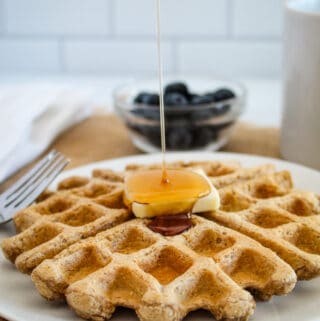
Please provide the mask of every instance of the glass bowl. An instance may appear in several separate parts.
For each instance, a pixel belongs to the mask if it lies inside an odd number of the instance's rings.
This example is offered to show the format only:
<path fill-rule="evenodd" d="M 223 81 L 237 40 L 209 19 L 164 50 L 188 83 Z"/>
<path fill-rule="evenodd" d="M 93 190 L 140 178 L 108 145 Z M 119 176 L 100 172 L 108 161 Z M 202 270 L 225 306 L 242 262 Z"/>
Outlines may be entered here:
<path fill-rule="evenodd" d="M 207 93 L 213 93 L 220 89 L 226 89 L 230 90 L 234 93 L 235 97 L 228 99 L 207 103 L 202 101 L 202 104 L 175 105 L 173 106 L 165 105 L 166 137 L 166 146 L 168 151 L 197 150 L 217 150 L 227 143 L 230 134 L 237 120 L 244 110 L 246 99 L 246 91 L 244 87 L 237 82 L 202 78 L 184 78 L 183 81 L 188 87 L 190 97 L 198 97 Z M 141 93 L 158 93 L 158 81 L 154 79 L 155 80 L 134 82 L 118 87 L 114 92 L 113 98 L 116 112 L 124 122 L 129 131 L 131 139 L 136 147 L 145 152 L 151 153 L 161 151 L 160 124 L 160 114 L 159 105 L 150 105 L 135 102 L 137 96 Z M 169 79 L 164 85 L 180 82 L 174 79 Z"/>

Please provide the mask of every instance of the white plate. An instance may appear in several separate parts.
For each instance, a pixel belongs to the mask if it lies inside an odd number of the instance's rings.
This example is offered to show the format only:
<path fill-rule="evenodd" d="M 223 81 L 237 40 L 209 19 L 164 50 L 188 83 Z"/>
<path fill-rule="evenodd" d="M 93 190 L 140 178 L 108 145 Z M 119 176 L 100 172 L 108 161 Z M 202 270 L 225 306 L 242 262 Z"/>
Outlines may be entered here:
<path fill-rule="evenodd" d="M 22 274 L 15 269 L 13 265 L 4 260 L 0 253 L 0 315 L 14 321 L 63 321 L 80 320 L 65 304 L 49 303 L 40 297 L 33 285 L 29 276 Z M 299 282 L 293 292 L 285 297 L 275 297 L 269 302 L 258 303 L 252 321 L 264 321 L 268 320 L 277 321 L 320 321 L 320 278 L 307 282 Z M 296 187 L 320 193 L 320 172 L 287 162 L 260 157 L 227 153 L 201 153 L 174 153 L 167 156 L 168 161 L 181 160 L 211 160 L 215 159 L 224 160 L 238 160 L 245 166 L 253 166 L 265 163 L 274 163 L 278 169 L 286 169 L 292 172 Z M 161 155 L 143 155 L 101 162 L 78 168 L 63 173 L 58 180 L 70 175 L 89 175 L 93 168 L 110 168 L 116 170 L 122 170 L 127 163 L 149 163 L 161 161 Z M 112 319 L 114 321 L 137 321 L 135 314 L 131 310 L 123 309 L 118 309 Z M 212 316 L 203 310 L 189 314 L 185 321 L 206 321 L 213 320 Z M 0 227 L 0 240 L 14 233 L 12 226 Z"/>

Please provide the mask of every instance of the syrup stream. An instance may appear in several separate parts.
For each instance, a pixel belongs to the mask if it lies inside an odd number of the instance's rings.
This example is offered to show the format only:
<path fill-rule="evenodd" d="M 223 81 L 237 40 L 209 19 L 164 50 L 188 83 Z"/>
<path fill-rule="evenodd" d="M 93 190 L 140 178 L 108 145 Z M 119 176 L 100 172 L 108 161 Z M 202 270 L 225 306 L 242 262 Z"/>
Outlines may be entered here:
<path fill-rule="evenodd" d="M 163 69 L 161 49 L 161 4 L 160 6 L 161 0 L 156 0 L 157 9 L 156 7 L 157 15 L 157 42 L 158 64 L 158 70 L 159 86 L 160 108 L 160 123 L 161 137 L 162 159 L 162 179 L 161 184 L 165 184 L 169 183 L 168 175 L 167 174 L 165 154 L 166 150 L 165 127 L 164 101 L 163 84 Z"/>

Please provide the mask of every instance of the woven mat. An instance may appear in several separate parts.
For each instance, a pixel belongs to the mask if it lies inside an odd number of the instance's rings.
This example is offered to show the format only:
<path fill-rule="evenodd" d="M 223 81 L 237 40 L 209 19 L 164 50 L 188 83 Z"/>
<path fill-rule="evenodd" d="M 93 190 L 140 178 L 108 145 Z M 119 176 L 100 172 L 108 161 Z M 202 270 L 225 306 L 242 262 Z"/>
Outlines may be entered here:
<path fill-rule="evenodd" d="M 58 137 L 49 149 L 55 148 L 64 154 L 72 160 L 69 168 L 86 164 L 91 162 L 137 154 L 141 153 L 132 144 L 128 136 L 127 130 L 118 118 L 113 115 L 96 115 L 69 129 Z M 228 144 L 222 150 L 227 151 L 260 155 L 280 158 L 279 149 L 279 130 L 272 128 L 262 128 L 243 123 L 239 123 L 236 127 Z M 0 186 L 0 192 L 13 182 L 34 164 L 30 164 L 18 172 L 5 183 Z M 0 320 L 4 321 L 0 316 Z"/>

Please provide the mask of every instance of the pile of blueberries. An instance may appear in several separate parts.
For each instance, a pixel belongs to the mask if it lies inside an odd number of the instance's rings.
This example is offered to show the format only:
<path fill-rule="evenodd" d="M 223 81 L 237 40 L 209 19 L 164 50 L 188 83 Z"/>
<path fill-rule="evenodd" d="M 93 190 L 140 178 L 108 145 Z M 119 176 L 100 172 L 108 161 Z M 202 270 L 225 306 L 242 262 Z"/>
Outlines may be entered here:
<path fill-rule="evenodd" d="M 213 92 L 209 92 L 202 95 L 195 94 L 190 92 L 188 86 L 181 82 L 176 82 L 178 83 L 173 83 L 166 86 L 164 92 L 164 103 L 166 107 L 189 106 L 193 106 L 206 105 L 216 103 L 235 98 L 234 92 L 229 89 L 223 88 L 217 90 Z M 134 101 L 137 104 L 142 104 L 146 105 L 153 106 L 159 105 L 159 95 L 155 93 L 150 93 L 144 92 L 139 94 L 138 94 Z"/>
<path fill-rule="evenodd" d="M 165 117 L 166 121 L 166 141 L 168 150 L 181 150 L 201 148 L 205 147 L 218 139 L 220 131 L 232 125 L 233 122 L 228 122 L 216 124 L 211 124 L 207 121 L 215 117 L 222 116 L 228 113 L 231 108 L 231 100 L 237 97 L 231 89 L 223 88 L 201 95 L 191 92 L 186 84 L 181 82 L 177 82 L 166 85 L 164 92 Z M 148 122 L 144 123 L 128 122 L 128 127 L 142 135 L 154 146 L 161 147 L 160 129 L 159 118 L 160 120 L 159 105 L 160 101 L 158 93 L 153 93 L 141 92 L 134 99 L 134 107 L 131 111 L 135 116 L 147 120 L 154 120 L 157 122 Z"/>

